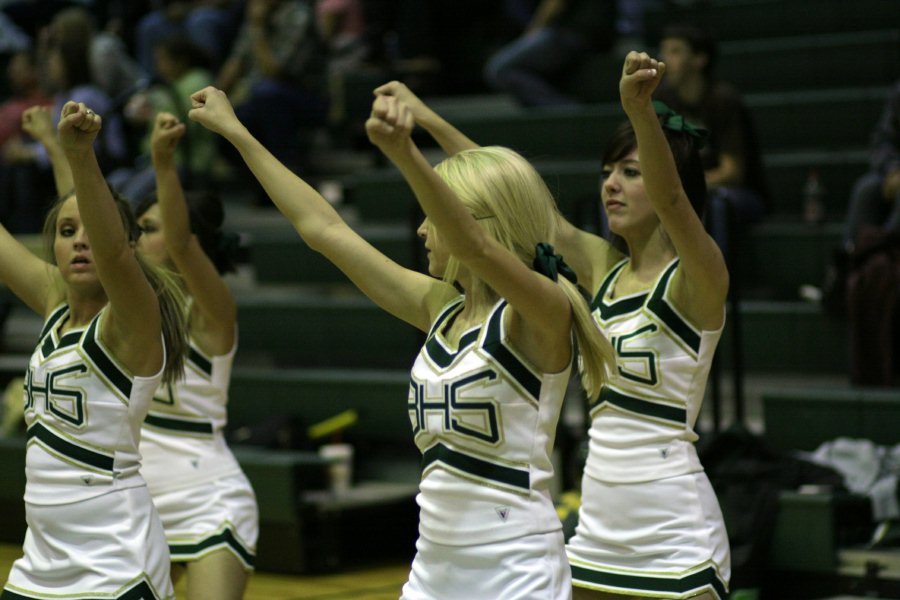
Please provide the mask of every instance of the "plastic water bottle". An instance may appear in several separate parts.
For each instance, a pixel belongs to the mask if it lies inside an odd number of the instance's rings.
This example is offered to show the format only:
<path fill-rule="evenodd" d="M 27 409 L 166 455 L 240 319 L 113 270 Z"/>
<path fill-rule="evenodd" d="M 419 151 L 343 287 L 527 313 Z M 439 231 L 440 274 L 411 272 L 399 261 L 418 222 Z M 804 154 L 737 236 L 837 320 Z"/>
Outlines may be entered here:
<path fill-rule="evenodd" d="M 818 171 L 815 169 L 810 169 L 805 183 L 803 189 L 803 221 L 810 224 L 816 224 L 821 222 L 824 218 L 824 197 L 826 191 L 820 180 Z"/>

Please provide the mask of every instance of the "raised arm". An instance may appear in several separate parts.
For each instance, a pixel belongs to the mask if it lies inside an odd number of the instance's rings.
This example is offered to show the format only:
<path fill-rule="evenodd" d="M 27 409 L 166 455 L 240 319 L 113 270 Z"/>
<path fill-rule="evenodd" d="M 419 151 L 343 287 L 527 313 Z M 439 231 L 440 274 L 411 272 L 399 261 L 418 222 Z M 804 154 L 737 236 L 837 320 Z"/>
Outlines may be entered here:
<path fill-rule="evenodd" d="M 50 161 L 54 178 L 56 193 L 60 197 L 70 192 L 74 187 L 71 170 L 60 145 L 57 135 L 57 130 L 53 125 L 49 107 L 37 105 L 24 110 L 22 117 L 22 129 L 43 146 Z"/>
<path fill-rule="evenodd" d="M 194 313 L 192 319 L 192 332 L 207 352 L 217 355 L 228 353 L 233 346 L 237 310 L 234 298 L 229 288 L 191 230 L 189 212 L 175 162 L 175 150 L 187 127 L 170 113 L 158 113 L 151 135 L 151 156 L 156 177 L 158 202 L 167 253 L 181 275 L 194 301 Z"/>
<path fill-rule="evenodd" d="M 71 169 L 80 217 L 90 242 L 91 254 L 109 303 L 109 310 L 101 330 L 102 340 L 132 374 L 145 376 L 157 373 L 163 364 L 163 351 L 161 339 L 161 318 L 156 294 L 141 269 L 110 190 L 102 174 L 92 146 L 101 128 L 101 117 L 81 103 L 68 102 L 63 106 L 59 127 L 59 141 Z"/>
<path fill-rule="evenodd" d="M 434 314 L 455 292 L 452 287 L 438 280 L 402 267 L 385 256 L 352 230 L 328 202 L 313 188 L 281 163 L 251 135 L 235 116 L 232 106 L 223 92 L 213 87 L 207 87 L 192 95 L 192 108 L 189 117 L 222 136 L 235 146 L 250 169 L 277 207 L 311 248 L 321 253 L 350 278 L 357 287 L 377 304 L 395 316 L 424 331 L 429 329 Z"/>
<path fill-rule="evenodd" d="M 592 291 L 591 285 L 594 278 L 604 275 L 611 265 L 610 259 L 618 260 L 621 255 L 599 236 L 577 229 L 560 214 L 560 227 L 557 233 L 556 246 L 569 265 L 575 270 L 580 283 Z M 406 104 L 414 119 L 415 124 L 426 130 L 448 155 L 453 155 L 461 151 L 481 147 L 428 106 L 402 82 L 391 81 L 375 89 L 374 95 L 392 97 Z"/>
<path fill-rule="evenodd" d="M 563 289 L 549 278 L 535 272 L 486 232 L 452 190 L 434 170 L 410 138 L 414 122 L 412 111 L 402 102 L 390 96 L 378 96 L 374 102 L 372 114 L 366 124 L 368 137 L 397 166 L 411 187 L 431 224 L 435 227 L 450 253 L 465 265 L 472 274 L 486 283 L 508 302 L 538 338 L 548 345 L 548 350 L 559 356 L 567 345 L 572 318 L 571 306 Z"/>
<path fill-rule="evenodd" d="M 652 104 L 652 95 L 665 73 L 665 64 L 650 57 L 645 53 L 630 52 L 625 58 L 620 85 L 620 93 L 622 105 L 635 131 L 642 175 L 647 194 L 681 261 L 680 275 L 673 282 L 676 303 L 687 310 L 695 321 L 706 327 L 718 327 L 724 316 L 724 303 L 728 288 L 728 273 L 723 256 L 718 246 L 705 230 L 682 186 L 670 148 Z"/>
<path fill-rule="evenodd" d="M 373 93 L 377 96 L 386 96 L 393 97 L 405 104 L 412 114 L 416 125 L 420 126 L 427 131 L 448 155 L 453 155 L 460 151 L 479 147 L 480 146 L 435 112 L 428 106 L 404 84 L 398 81 L 392 81 L 375 89 Z"/>
<path fill-rule="evenodd" d="M 38 257 L 0 225 L 0 279 L 19 298 L 30 308 L 43 317 L 65 297 L 61 278 L 55 266 Z M 45 147 L 52 162 L 57 192 L 60 196 L 72 189 L 71 174 L 58 142 L 48 108 L 41 106 L 34 106 L 25 110 L 22 117 L 22 129 Z"/>
<path fill-rule="evenodd" d="M 31 309 L 43 317 L 64 298 L 62 280 L 56 267 L 38 257 L 0 225 L 0 281 Z"/>

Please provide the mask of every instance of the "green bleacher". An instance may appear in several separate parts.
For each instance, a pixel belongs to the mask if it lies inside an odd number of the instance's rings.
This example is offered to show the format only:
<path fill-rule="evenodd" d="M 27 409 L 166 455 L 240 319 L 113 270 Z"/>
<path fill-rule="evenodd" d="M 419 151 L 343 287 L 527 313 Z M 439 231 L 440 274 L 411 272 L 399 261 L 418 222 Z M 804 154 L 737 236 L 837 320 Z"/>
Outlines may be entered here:
<path fill-rule="evenodd" d="M 240 347 L 243 354 L 260 360 L 267 359 L 279 366 L 296 366 L 370 368 L 410 368 L 421 339 L 420 335 L 416 330 L 380 309 L 367 299 L 354 293 L 337 296 L 325 293 L 309 293 L 299 294 L 277 291 L 260 291 L 249 297 L 238 297 L 238 318 L 240 325 Z"/>

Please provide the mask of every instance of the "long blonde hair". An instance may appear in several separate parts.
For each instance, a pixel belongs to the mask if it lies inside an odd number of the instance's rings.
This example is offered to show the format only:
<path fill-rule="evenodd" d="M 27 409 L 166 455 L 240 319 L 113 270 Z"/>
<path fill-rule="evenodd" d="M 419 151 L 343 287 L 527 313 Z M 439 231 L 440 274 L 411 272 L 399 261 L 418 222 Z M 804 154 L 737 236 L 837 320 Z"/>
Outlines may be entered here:
<path fill-rule="evenodd" d="M 166 360 L 163 372 L 163 382 L 172 384 L 183 376 L 185 361 L 189 349 L 186 308 L 189 304 L 176 274 L 167 269 L 154 266 L 147 262 L 136 251 L 135 256 L 144 274 L 158 298 L 161 321 L 161 327 L 166 354 Z M 47 260 L 52 264 L 57 264 L 53 248 L 56 232 L 57 219 L 63 203 L 75 194 L 70 192 L 56 199 L 48 210 L 43 227 L 43 236 Z M 137 223 L 129 204 L 110 188 L 116 206 L 124 229 L 131 244 L 136 243 L 139 231 Z"/>
<path fill-rule="evenodd" d="M 557 229 L 557 208 L 551 193 L 538 172 L 519 154 L 507 148 L 489 146 L 460 152 L 439 163 L 434 169 L 468 208 L 481 226 L 497 241 L 530 267 L 535 257 L 537 243 L 544 242 L 553 244 Z M 582 385 L 590 398 L 597 399 L 608 369 L 614 365 L 612 347 L 592 318 L 587 301 L 575 284 L 560 276 L 557 282 L 565 292 L 573 311 L 573 321 L 577 344 L 581 357 L 581 373 Z M 466 291 L 478 303 L 494 303 L 499 297 L 485 282 L 475 279 Z M 456 281 L 461 263 L 451 255 L 443 278 L 451 284 Z"/>

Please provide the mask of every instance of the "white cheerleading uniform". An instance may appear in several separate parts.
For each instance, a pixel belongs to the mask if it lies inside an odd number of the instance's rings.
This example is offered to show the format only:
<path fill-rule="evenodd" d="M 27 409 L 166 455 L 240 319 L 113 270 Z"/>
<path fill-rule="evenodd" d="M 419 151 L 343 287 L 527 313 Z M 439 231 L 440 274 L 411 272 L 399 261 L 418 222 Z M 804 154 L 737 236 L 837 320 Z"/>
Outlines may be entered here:
<path fill-rule="evenodd" d="M 161 524 L 139 471 L 140 457 L 138 450 L 141 425 L 163 371 L 149 378 L 130 375 L 103 346 L 100 334 L 105 308 L 85 328 L 58 333 L 69 317 L 68 305 L 61 305 L 47 318 L 26 375 L 24 416 L 27 428 L 25 508 L 28 527 L 24 544 L 25 556 L 14 562 L 2 597 L 35 599 L 100 595 L 111 598 L 174 599 L 169 573 L 169 556 Z"/>
<path fill-rule="evenodd" d="M 701 332 L 691 325 L 669 301 L 669 285 L 679 265 L 678 258 L 668 264 L 650 290 L 614 299 L 607 297 L 629 259 L 618 263 L 604 279 L 592 304 L 594 318 L 615 349 L 616 367 L 591 410 L 589 452 L 585 468 L 578 528 L 567 548 L 575 585 L 607 592 L 677 599 L 708 591 L 721 598 L 727 594 L 730 565 L 727 537 L 718 503 L 696 453 L 694 425 L 699 414 L 715 349 L 723 329 Z"/>
<path fill-rule="evenodd" d="M 142 473 L 147 482 L 164 526 L 173 563 L 194 561 L 223 548 L 232 552 L 248 570 L 253 568 L 258 530 L 258 512 L 254 491 L 223 437 L 227 416 L 226 408 L 232 365 L 237 344 L 226 355 L 207 357 L 191 342 L 183 379 L 158 389 L 144 423 L 140 449 L 143 456 Z"/>
<path fill-rule="evenodd" d="M 510 346 L 505 320 L 507 301 L 498 301 L 483 324 L 464 333 L 453 350 L 442 335 L 463 308 L 463 298 L 457 298 L 440 312 L 412 368 L 408 408 L 416 443 L 423 455 L 423 469 L 417 501 L 420 508 L 419 544 L 409 581 L 403 591 L 403 599 L 430 598 L 569 598 L 571 585 L 560 532 L 561 526 L 548 489 L 553 473 L 550 455 L 571 366 L 556 374 L 540 373 Z M 441 564 L 441 570 L 427 568 L 428 564 Z M 500 570 L 506 571 L 503 577 L 489 575 Z"/>

